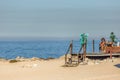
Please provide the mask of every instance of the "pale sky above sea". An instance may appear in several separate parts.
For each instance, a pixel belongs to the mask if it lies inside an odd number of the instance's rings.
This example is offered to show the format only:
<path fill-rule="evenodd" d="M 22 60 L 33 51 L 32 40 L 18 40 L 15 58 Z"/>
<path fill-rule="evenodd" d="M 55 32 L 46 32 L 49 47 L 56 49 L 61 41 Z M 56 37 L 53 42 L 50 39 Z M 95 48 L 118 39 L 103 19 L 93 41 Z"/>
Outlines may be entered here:
<path fill-rule="evenodd" d="M 102 37 L 109 37 L 110 33 L 110 32 L 114 32 L 119 39 L 120 37 L 120 0 L 0 0 L 0 39 L 5 38 L 31 38 L 79 38 L 80 34 L 83 33 L 89 33 L 89 37 L 97 38 Z"/>

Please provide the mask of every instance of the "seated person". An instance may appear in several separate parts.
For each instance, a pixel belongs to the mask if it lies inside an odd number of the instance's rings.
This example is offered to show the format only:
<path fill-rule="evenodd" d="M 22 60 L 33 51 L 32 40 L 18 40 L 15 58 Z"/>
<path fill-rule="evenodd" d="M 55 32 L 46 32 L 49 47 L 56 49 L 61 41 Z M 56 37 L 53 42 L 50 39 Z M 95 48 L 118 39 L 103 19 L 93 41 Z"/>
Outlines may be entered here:
<path fill-rule="evenodd" d="M 99 49 L 100 51 L 104 51 L 105 50 L 106 42 L 105 38 L 101 38 L 101 41 L 99 45 Z"/>

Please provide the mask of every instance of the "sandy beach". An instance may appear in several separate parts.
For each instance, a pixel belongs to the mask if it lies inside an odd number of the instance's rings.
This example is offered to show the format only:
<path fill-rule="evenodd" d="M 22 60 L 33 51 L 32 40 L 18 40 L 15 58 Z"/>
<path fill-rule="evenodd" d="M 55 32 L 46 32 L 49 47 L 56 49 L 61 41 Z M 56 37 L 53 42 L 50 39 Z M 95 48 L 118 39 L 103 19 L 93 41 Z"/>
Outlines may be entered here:
<path fill-rule="evenodd" d="M 4 60 L 0 60 L 0 79 L 3 80 L 120 80 L 120 58 L 114 59 L 113 61 L 109 61 L 103 60 L 101 63 L 97 64 L 85 64 L 87 65 L 80 64 L 76 67 L 62 67 L 64 64 L 64 58 L 58 58 L 60 59 L 44 60 L 31 60 L 29 59 L 24 61 L 13 63 L 9 63 L 9 61 Z"/>

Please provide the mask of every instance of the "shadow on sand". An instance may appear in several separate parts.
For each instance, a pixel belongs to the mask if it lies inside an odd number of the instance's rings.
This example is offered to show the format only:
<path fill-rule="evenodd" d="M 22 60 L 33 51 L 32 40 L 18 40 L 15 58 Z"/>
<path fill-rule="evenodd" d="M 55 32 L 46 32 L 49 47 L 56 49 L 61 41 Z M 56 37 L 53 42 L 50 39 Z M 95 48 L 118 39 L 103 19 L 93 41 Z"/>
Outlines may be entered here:
<path fill-rule="evenodd" d="M 115 64 L 117 65 L 113 65 L 115 66 L 119 68 L 120 68 L 120 64 Z"/>

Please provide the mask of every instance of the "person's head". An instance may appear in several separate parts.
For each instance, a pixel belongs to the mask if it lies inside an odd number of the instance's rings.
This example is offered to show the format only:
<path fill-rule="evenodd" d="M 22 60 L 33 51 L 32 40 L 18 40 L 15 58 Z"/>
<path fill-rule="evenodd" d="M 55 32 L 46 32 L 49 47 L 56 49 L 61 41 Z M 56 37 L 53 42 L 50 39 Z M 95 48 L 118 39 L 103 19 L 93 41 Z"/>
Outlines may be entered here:
<path fill-rule="evenodd" d="M 100 41 L 105 42 L 106 41 L 104 37 L 100 39 L 102 40 Z"/>
<path fill-rule="evenodd" d="M 114 32 L 111 32 L 111 34 L 114 34 Z"/>

